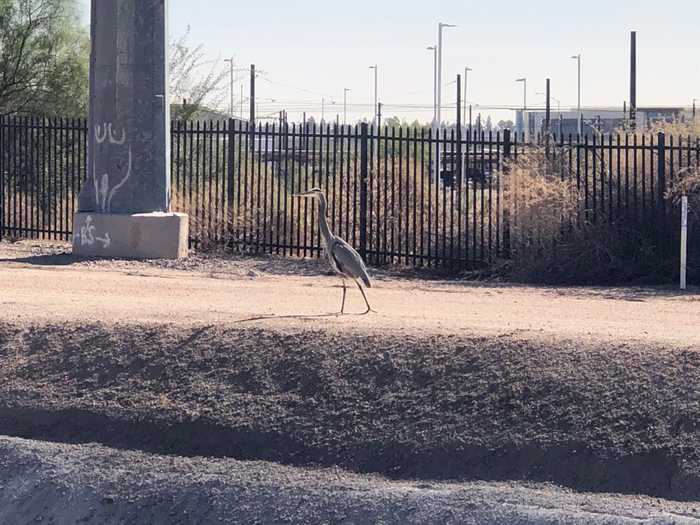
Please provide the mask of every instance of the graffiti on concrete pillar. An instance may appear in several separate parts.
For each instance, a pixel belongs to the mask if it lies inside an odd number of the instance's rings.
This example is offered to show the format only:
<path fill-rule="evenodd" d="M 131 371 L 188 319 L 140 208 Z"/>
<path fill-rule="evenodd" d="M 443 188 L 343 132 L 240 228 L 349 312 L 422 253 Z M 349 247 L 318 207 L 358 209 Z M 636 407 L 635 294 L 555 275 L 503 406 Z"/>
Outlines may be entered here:
<path fill-rule="evenodd" d="M 115 131 L 112 122 L 106 122 L 101 125 L 96 125 L 94 130 L 95 136 L 96 147 L 105 144 L 109 147 L 121 147 L 126 149 L 128 159 L 125 166 L 118 165 L 110 168 L 110 170 L 114 170 L 110 179 L 110 173 L 106 172 L 99 174 L 95 164 L 93 166 L 93 181 L 95 192 L 95 201 L 99 211 L 109 213 L 111 210 L 111 203 L 113 198 L 122 186 L 127 182 L 131 175 L 132 165 L 132 150 L 130 145 L 126 143 L 126 131 L 122 128 L 120 133 Z M 118 182 L 114 184 L 114 178 L 117 178 Z M 93 159 L 98 158 L 94 154 Z M 123 174 L 119 180 L 119 176 Z"/>
<path fill-rule="evenodd" d="M 84 224 L 80 225 L 79 231 L 74 234 L 75 241 L 80 243 L 83 246 L 92 246 L 97 242 L 101 244 L 103 249 L 107 249 L 111 244 L 111 239 L 108 231 L 102 237 L 98 237 L 96 233 L 96 228 L 94 224 L 94 221 L 91 215 L 87 215 Z"/>

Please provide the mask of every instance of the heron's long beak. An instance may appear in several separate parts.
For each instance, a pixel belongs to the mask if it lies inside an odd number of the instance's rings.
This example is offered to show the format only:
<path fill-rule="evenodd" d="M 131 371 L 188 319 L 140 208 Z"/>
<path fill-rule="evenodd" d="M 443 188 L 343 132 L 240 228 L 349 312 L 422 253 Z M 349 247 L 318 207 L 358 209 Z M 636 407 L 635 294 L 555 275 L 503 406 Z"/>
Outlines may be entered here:
<path fill-rule="evenodd" d="M 314 193 L 310 192 L 305 193 L 295 194 L 291 195 L 294 197 L 310 197 L 314 196 Z"/>

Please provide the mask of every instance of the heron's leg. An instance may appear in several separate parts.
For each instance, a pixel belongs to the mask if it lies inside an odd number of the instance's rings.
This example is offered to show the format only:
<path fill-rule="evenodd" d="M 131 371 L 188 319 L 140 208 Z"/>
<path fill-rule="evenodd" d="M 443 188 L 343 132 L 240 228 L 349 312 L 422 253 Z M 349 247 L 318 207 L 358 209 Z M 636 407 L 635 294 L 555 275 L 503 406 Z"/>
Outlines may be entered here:
<path fill-rule="evenodd" d="M 371 307 L 368 301 L 365 293 L 362 287 L 359 282 L 355 280 L 356 283 L 361 292 L 366 304 L 367 308 L 367 310 L 362 314 L 366 314 L 370 312 L 374 312 L 377 313 Z"/>
<path fill-rule="evenodd" d="M 344 307 L 346 295 L 346 285 L 345 278 L 341 276 L 343 287 L 343 292 L 341 306 L 340 314 L 344 314 Z"/>

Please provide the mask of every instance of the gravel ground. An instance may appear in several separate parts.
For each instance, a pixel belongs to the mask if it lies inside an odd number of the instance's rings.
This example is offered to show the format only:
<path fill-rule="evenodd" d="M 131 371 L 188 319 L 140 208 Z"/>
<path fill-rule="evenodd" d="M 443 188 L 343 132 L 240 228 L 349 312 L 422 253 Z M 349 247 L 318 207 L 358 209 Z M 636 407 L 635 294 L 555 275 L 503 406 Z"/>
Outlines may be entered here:
<path fill-rule="evenodd" d="M 170 457 L 112 449 L 93 444 L 80 446 L 0 438 L 0 523 L 24 524 L 45 523 L 120 523 L 187 524 L 224 523 L 259 524 L 287 523 L 366 524 L 421 524 L 432 523 L 469 525 L 612 524 L 700 524 L 700 513 L 694 505 L 649 498 L 606 494 L 580 494 L 546 485 L 507 483 L 453 483 L 393 481 L 378 477 L 351 474 L 338 469 L 299 469 L 261 462 L 242 462 L 229 459 L 217 459 Z"/>
<path fill-rule="evenodd" d="M 700 495 L 700 335 L 700 297 L 659 288 L 633 289 L 533 288 L 490 283 L 469 283 L 377 272 L 369 297 L 379 314 L 364 316 L 333 316 L 340 294 L 339 279 L 320 275 L 324 267 L 315 262 L 197 256 L 179 262 L 76 260 L 59 244 L 0 244 L 0 435 L 54 442 L 41 444 L 7 439 L 8 473 L 25 464 L 35 466 L 40 486 L 53 493 L 100 502 L 105 492 L 90 492 L 102 476 L 127 477 L 131 459 L 158 467 L 173 460 L 156 454 L 183 455 L 180 465 L 202 464 L 198 456 L 208 456 L 207 465 L 248 465 L 260 459 L 277 463 L 263 468 L 311 480 L 301 491 L 319 515 L 308 522 L 343 522 L 334 509 L 347 508 L 348 522 L 444 522 L 430 514 L 444 508 L 455 509 L 455 523 L 468 523 L 468 498 L 494 487 L 520 494 L 517 482 L 550 482 L 580 491 L 617 492 L 683 500 L 675 517 L 656 514 L 660 524 L 697 514 L 694 502 Z M 480 514 L 476 523 L 613 523 L 606 514 L 639 518 L 623 505 L 583 519 L 548 489 L 507 507 L 517 514 Z M 187 485 L 189 478 L 171 473 L 164 484 L 135 472 L 135 478 L 158 488 L 149 504 L 196 510 L 215 488 Z M 327 500 L 314 498 L 326 483 L 316 479 L 318 465 L 381 475 L 396 481 L 342 474 L 374 483 L 369 499 L 344 499 L 349 491 L 340 490 Z M 255 505 L 230 470 L 232 492 L 206 507 L 233 515 L 225 501 L 245 501 L 253 513 Z M 63 457 L 75 486 L 64 490 L 52 476 L 52 456 Z M 137 489 L 125 482 L 124 507 L 107 522 L 138 521 L 126 497 L 139 498 Z M 114 458 L 113 466 L 91 468 L 81 482 L 81 454 Z M 439 497 L 431 490 L 395 492 L 413 478 L 441 487 Z M 402 521 L 394 497 L 420 512 Z M 376 500 L 378 514 L 355 514 Z M 0 524 L 3 499 L 14 490 L 0 492 Z M 361 298 L 353 297 L 351 307 L 360 309 Z M 24 509 L 33 509 L 31 489 Z M 154 509 L 153 523 L 166 515 Z M 5 483 L 18 487 L 15 474 Z M 290 521 L 305 522 L 292 512 Z M 113 449 L 95 448 L 93 441 Z"/>

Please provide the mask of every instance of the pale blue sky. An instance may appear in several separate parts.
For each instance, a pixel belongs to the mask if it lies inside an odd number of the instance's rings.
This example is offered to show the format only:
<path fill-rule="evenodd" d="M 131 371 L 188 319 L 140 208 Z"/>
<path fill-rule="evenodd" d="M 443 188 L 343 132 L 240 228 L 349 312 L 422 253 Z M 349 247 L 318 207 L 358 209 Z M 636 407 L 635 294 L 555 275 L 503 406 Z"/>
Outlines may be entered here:
<path fill-rule="evenodd" d="M 320 116 L 321 95 L 336 99 L 338 110 L 327 107 L 326 117 L 342 111 L 343 87 L 351 88 L 352 118 L 370 115 L 372 77 L 368 65 L 379 64 L 379 100 L 390 106 L 385 116 L 397 114 L 409 120 L 430 118 L 432 112 L 401 109 L 392 105 L 432 105 L 432 53 L 424 49 L 436 41 L 438 20 L 460 25 L 444 33 L 443 83 L 451 82 L 466 64 L 474 69 L 469 81 L 470 99 L 474 104 L 519 106 L 522 102 L 522 87 L 513 80 L 522 76 L 528 77 L 528 105 L 542 104 L 545 77 L 552 78 L 552 93 L 565 107 L 576 104 L 576 63 L 569 56 L 580 52 L 583 57 L 583 106 L 619 105 L 629 97 L 629 30 L 638 31 L 638 105 L 690 105 L 693 98 L 700 98 L 700 3 L 696 0 L 592 0 L 573 2 L 534 0 L 467 1 L 365 0 L 238 1 L 224 0 L 170 0 L 171 35 L 181 35 L 190 26 L 192 44 L 203 43 L 209 59 L 234 55 L 239 64 L 256 64 L 269 80 L 292 88 L 260 80 L 258 90 L 261 115 L 286 107 L 305 109 Z M 446 86 L 443 97 L 445 103 L 455 103 L 454 86 Z M 508 117 L 509 113 L 495 112 L 494 118 Z"/>

